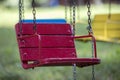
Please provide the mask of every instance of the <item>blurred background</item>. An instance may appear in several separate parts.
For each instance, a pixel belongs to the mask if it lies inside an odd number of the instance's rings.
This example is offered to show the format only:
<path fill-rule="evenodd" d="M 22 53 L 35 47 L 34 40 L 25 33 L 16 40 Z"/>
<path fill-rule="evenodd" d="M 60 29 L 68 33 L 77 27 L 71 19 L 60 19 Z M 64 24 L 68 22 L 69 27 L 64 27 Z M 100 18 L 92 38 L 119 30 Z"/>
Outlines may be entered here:
<path fill-rule="evenodd" d="M 19 19 L 18 0 L 0 0 L 0 80 L 72 80 L 72 67 L 41 67 L 33 69 L 25 70 L 22 68 L 20 60 L 19 52 L 17 44 L 15 32 L 14 28 L 16 23 L 18 23 Z M 96 80 L 120 80 L 120 75 L 119 77 L 120 72 L 119 67 L 120 69 L 120 44 L 115 42 L 116 41 L 111 42 L 105 41 L 97 41 L 97 48 L 98 56 L 101 60 L 101 64 L 95 66 L 95 74 Z M 34 0 L 36 1 L 35 6 L 36 4 L 36 15 L 37 19 L 61 19 L 65 18 L 65 1 L 63 0 Z M 86 4 L 87 0 L 75 0 L 79 5 L 77 10 L 76 21 L 77 19 L 76 28 L 76 34 L 79 35 L 86 34 L 87 32 L 86 28 L 88 24 L 87 23 L 88 16 L 87 15 L 87 8 Z M 90 0 L 92 4 L 91 7 L 91 18 L 93 22 L 96 14 L 109 14 L 109 0 Z M 86 56 L 87 56 L 87 54 L 91 53 L 90 42 L 91 41 L 86 42 L 78 40 L 76 40 L 76 46 L 78 54 L 81 58 L 81 55 Z M 87 67 L 83 68 L 77 68 L 77 80 L 91 80 L 92 74 L 91 67 Z M 32 8 L 32 0 L 24 0 L 24 19 L 33 19 Z M 120 14 L 120 0 L 111 0 L 111 14 Z M 68 11 L 68 21 L 69 23 L 69 17 L 70 15 Z M 68 3 L 70 3 L 70 0 L 68 0 Z M 120 23 L 120 20 L 116 22 Z M 116 34 L 120 36 L 120 33 Z M 120 17 L 120 16 L 116 16 L 119 17 Z"/>

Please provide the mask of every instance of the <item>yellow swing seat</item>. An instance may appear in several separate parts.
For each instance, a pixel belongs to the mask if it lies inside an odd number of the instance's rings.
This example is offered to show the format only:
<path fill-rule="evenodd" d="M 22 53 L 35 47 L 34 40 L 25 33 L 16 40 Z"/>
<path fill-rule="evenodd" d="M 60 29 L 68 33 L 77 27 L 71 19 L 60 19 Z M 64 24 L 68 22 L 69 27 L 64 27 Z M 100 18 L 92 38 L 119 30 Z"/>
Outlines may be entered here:
<path fill-rule="evenodd" d="M 97 16 L 96 14 L 92 23 L 92 27 L 93 29 L 94 35 L 96 38 L 96 40 L 105 41 L 112 42 L 116 42 L 120 43 L 120 14 L 111 14 L 111 16 L 112 17 L 108 18 L 109 14 L 97 14 Z"/>

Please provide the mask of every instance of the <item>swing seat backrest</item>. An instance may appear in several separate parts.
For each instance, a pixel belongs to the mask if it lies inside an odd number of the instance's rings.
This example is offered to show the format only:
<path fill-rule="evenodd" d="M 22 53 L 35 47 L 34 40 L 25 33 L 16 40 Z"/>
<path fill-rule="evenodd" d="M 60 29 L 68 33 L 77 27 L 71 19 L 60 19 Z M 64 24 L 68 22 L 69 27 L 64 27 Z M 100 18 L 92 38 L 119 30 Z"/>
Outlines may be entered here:
<path fill-rule="evenodd" d="M 22 26 L 22 34 L 23 35 L 19 36 L 20 28 L 19 30 L 20 25 L 18 24 L 16 25 L 16 29 L 17 37 L 20 53 L 22 63 L 24 68 L 26 68 L 29 66 L 27 65 L 32 65 L 37 66 L 36 64 L 37 62 L 41 62 L 42 65 L 42 61 L 49 59 L 49 58 L 53 59 L 60 58 L 58 59 L 67 58 L 75 58 L 76 56 L 76 52 L 74 43 L 74 39 L 72 29 L 70 25 L 68 24 L 37 24 L 37 28 L 36 33 L 38 34 L 34 34 L 35 32 L 33 28 L 34 25 L 31 23 L 23 23 Z"/>

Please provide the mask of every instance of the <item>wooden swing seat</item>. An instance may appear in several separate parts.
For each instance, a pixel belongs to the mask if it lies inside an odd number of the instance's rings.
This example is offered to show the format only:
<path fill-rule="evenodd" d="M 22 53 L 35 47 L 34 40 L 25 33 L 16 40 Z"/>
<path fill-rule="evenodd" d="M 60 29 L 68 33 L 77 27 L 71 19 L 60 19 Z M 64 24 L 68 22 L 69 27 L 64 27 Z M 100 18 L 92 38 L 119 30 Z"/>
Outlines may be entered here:
<path fill-rule="evenodd" d="M 115 42 L 120 43 L 120 34 L 119 36 L 120 32 L 120 14 L 111 14 L 111 16 L 112 17 L 108 18 L 109 14 L 97 14 L 97 16 L 96 14 L 92 23 L 92 27 L 94 34 L 94 35 L 97 41 L 98 40 L 102 41 Z"/>
<path fill-rule="evenodd" d="M 23 68 L 27 69 L 30 68 L 46 66 L 73 66 L 71 65 L 75 64 L 79 67 L 81 67 L 93 65 L 98 64 L 100 63 L 100 59 L 97 58 L 96 49 L 96 43 L 94 37 L 92 35 L 78 36 L 73 36 L 73 34 L 72 27 L 68 24 L 45 24 L 37 23 L 36 26 L 37 30 L 35 31 L 33 28 L 34 24 L 32 23 L 22 23 L 22 32 L 20 35 L 20 24 L 18 23 L 15 28 L 16 30 L 16 34 L 19 48 L 21 60 Z M 86 37 L 91 37 L 94 41 L 94 58 L 77 58 L 75 46 L 74 41 L 75 38 L 88 38 Z"/>

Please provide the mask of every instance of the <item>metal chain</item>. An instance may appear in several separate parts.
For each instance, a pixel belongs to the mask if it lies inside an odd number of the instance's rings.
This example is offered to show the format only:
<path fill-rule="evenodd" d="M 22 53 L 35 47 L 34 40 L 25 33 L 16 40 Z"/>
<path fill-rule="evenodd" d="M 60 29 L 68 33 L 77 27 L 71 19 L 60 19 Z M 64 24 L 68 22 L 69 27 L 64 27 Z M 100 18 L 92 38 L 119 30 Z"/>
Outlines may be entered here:
<path fill-rule="evenodd" d="M 21 7 L 22 13 L 22 19 L 24 22 L 24 0 L 22 0 L 22 9 Z"/>
<path fill-rule="evenodd" d="M 76 1 L 72 0 L 73 2 L 73 24 L 72 22 L 73 26 L 73 32 L 75 36 L 75 28 L 76 24 L 75 26 L 76 22 Z"/>
<path fill-rule="evenodd" d="M 36 34 L 36 15 L 35 4 L 35 0 L 32 0 L 32 5 L 33 11 L 32 9 L 33 17 L 33 24 L 34 24 L 33 28 Z"/>
<path fill-rule="evenodd" d="M 94 65 L 92 65 L 92 80 L 95 80 L 95 72 Z"/>
<path fill-rule="evenodd" d="M 87 11 L 88 19 L 88 27 L 87 27 L 89 34 L 93 34 L 91 26 L 91 14 L 90 7 L 91 9 L 90 1 L 88 0 L 87 4 L 88 12 Z"/>
<path fill-rule="evenodd" d="M 73 29 L 73 35 L 75 35 L 75 28 L 76 24 L 75 26 L 76 22 L 76 1 L 72 0 L 73 5 L 72 3 L 73 9 L 73 23 L 72 21 Z M 73 66 L 73 80 L 76 80 L 76 63 L 74 63 Z"/>
<path fill-rule="evenodd" d="M 76 74 L 76 64 L 74 62 L 73 67 L 73 80 L 77 80 L 76 77 L 77 77 Z"/>
<path fill-rule="evenodd" d="M 70 2 L 70 22 L 71 26 L 73 21 L 72 20 L 72 2 Z"/>
<path fill-rule="evenodd" d="M 89 34 L 93 35 L 93 33 L 91 25 L 91 10 L 90 12 L 91 5 L 89 0 L 88 0 L 87 4 L 88 12 L 87 11 L 88 19 L 88 27 L 87 27 Z M 92 80 L 95 80 L 95 74 L 94 65 L 92 65 Z M 94 56 L 94 41 L 92 39 L 92 59 Z"/>
<path fill-rule="evenodd" d="M 22 0 L 19 0 L 19 25 L 20 23 L 19 28 L 19 35 L 23 34 L 22 33 Z"/>
<path fill-rule="evenodd" d="M 73 35 L 75 35 L 75 4 L 74 0 L 69 0 L 70 2 L 69 1 L 70 11 L 70 24 L 73 25 Z M 74 62 L 73 67 L 73 80 L 76 80 L 76 64 Z M 72 8 L 72 6 L 73 6 L 73 7 Z M 73 10 L 72 11 L 72 9 L 73 9 Z M 73 18 L 72 19 L 72 17 L 73 17 Z"/>

